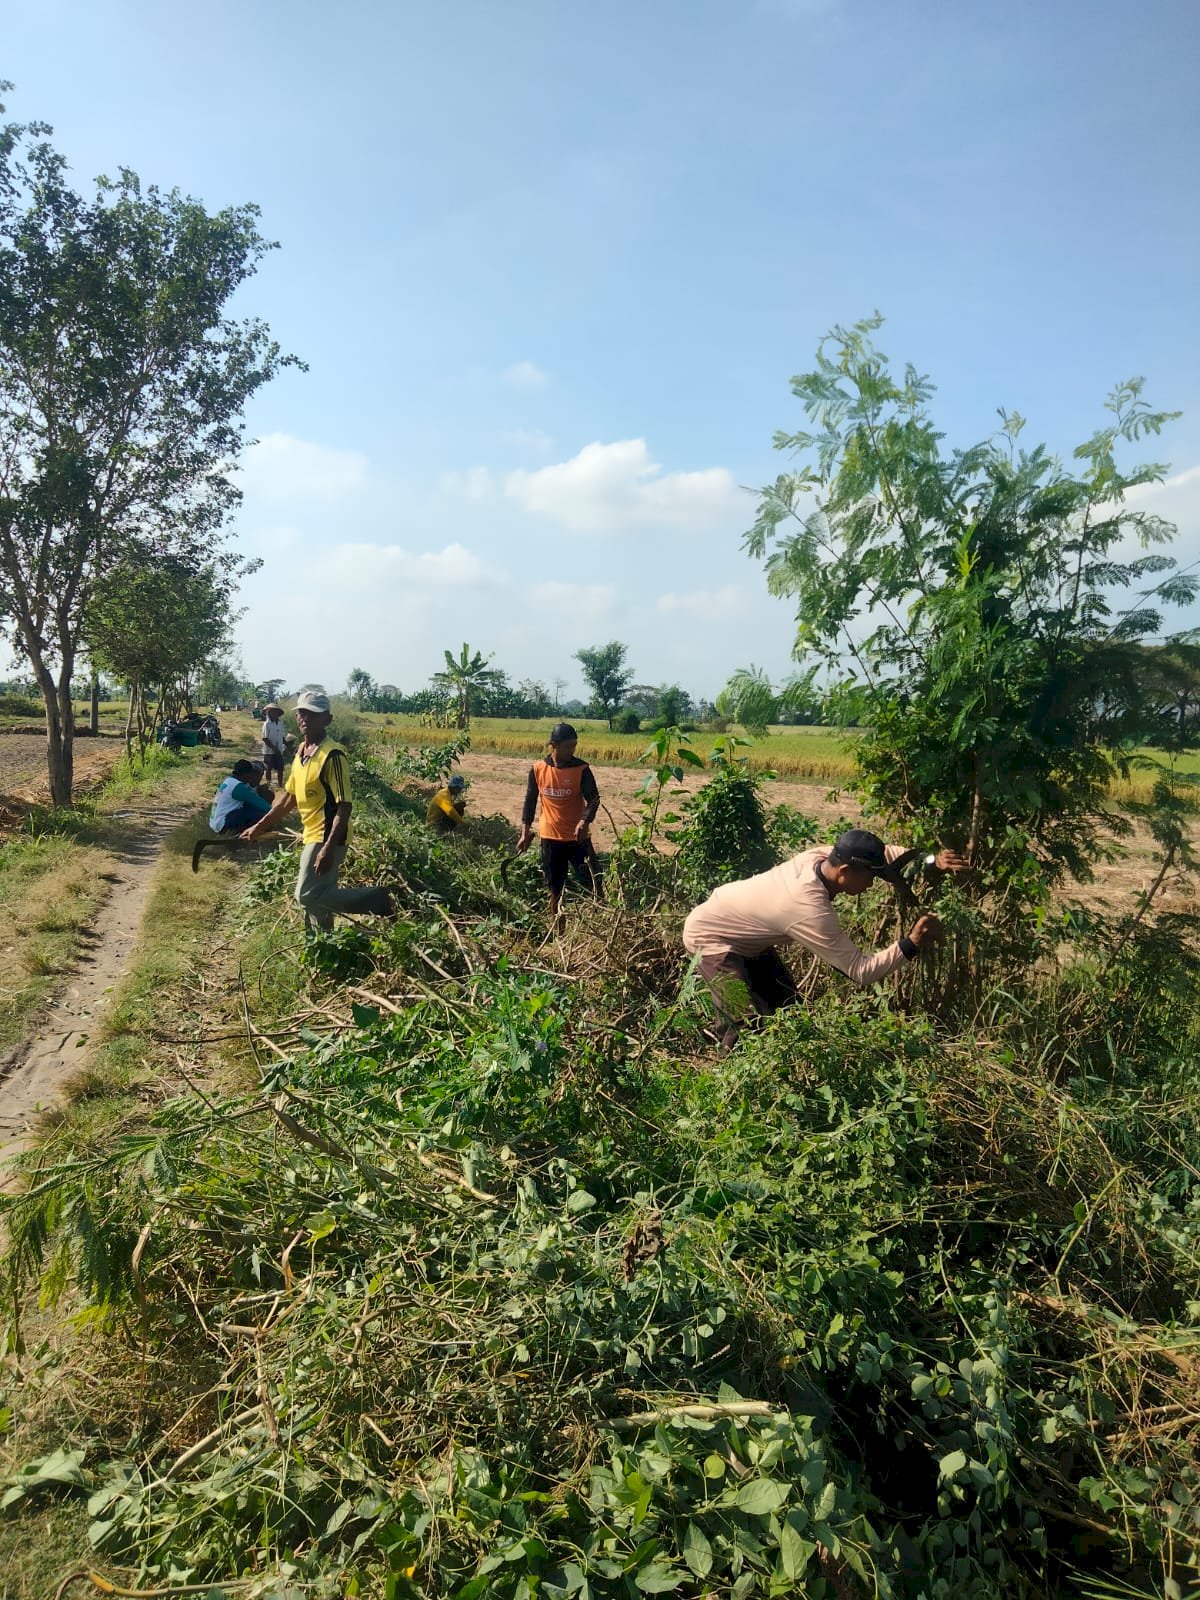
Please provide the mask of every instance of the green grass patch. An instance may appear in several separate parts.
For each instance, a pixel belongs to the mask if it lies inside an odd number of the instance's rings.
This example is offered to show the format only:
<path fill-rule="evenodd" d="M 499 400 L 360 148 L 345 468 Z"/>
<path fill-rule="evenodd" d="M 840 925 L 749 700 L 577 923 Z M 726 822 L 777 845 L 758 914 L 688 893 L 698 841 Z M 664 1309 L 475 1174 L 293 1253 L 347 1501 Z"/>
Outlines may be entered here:
<path fill-rule="evenodd" d="M 0 846 L 0 920 L 4 924 L 0 947 L 0 1049 L 9 1049 L 25 1037 L 38 1010 L 79 957 L 81 933 L 107 894 L 108 886 L 100 876 L 109 858 L 102 849 L 68 833 L 22 834 Z"/>

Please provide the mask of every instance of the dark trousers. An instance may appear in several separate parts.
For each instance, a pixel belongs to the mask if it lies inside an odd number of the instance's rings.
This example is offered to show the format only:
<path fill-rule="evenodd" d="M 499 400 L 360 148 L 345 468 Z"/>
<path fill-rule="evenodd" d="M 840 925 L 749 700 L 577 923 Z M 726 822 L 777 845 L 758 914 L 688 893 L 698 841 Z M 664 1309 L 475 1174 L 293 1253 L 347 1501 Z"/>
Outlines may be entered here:
<path fill-rule="evenodd" d="M 541 863 L 544 881 L 556 900 L 561 896 L 570 870 L 574 870 L 577 882 L 598 897 L 602 897 L 600 877 L 594 849 L 590 840 L 571 841 L 541 839 Z"/>
<path fill-rule="evenodd" d="M 700 971 L 714 996 L 721 1046 L 730 1050 L 740 1036 L 741 1027 L 754 1016 L 769 1015 L 798 999 L 795 980 L 776 950 L 772 947 L 754 956 L 743 956 L 730 951 L 714 956 L 701 956 Z"/>
<path fill-rule="evenodd" d="M 260 820 L 264 813 L 249 806 L 244 805 L 236 808 L 228 814 L 222 829 L 223 834 L 239 833 Z"/>

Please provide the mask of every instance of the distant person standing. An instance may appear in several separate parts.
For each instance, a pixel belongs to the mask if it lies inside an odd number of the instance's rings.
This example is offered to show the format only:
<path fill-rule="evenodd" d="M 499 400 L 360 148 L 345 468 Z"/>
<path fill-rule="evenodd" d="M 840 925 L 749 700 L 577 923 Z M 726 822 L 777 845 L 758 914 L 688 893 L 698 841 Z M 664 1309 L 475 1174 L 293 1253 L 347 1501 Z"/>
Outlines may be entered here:
<path fill-rule="evenodd" d="M 529 848 L 535 813 L 540 805 L 541 866 L 549 894 L 551 915 L 561 930 L 565 920 L 559 908 L 569 871 L 574 870 L 577 881 L 598 897 L 601 889 L 589 833 L 601 801 L 591 766 L 575 757 L 578 735 L 572 726 L 562 721 L 549 734 L 549 756 L 531 765 L 516 848 L 520 854 Z"/>
<path fill-rule="evenodd" d="M 266 816 L 240 836 L 249 842 L 272 829 L 291 809 L 299 808 L 302 826 L 302 851 L 294 898 L 306 913 L 306 920 L 323 930 L 332 929 L 335 914 L 373 913 L 390 916 L 394 910 L 390 892 L 378 887 L 338 888 L 338 875 L 349 842 L 352 805 L 348 756 L 344 748 L 327 736 L 332 716 L 328 695 L 318 689 L 302 692 L 295 707 L 303 738 L 285 782 Z"/>
<path fill-rule="evenodd" d="M 266 780 L 270 781 L 272 772 L 276 772 L 279 784 L 284 782 L 284 762 L 285 738 L 282 708 L 274 703 L 263 708 L 263 720 L 260 737 Z"/>
<path fill-rule="evenodd" d="M 431 798 L 427 807 L 426 824 L 436 832 L 445 834 L 454 832 L 463 820 L 466 802 L 465 793 L 467 780 L 460 774 L 454 774 L 443 787 L 439 788 Z"/>

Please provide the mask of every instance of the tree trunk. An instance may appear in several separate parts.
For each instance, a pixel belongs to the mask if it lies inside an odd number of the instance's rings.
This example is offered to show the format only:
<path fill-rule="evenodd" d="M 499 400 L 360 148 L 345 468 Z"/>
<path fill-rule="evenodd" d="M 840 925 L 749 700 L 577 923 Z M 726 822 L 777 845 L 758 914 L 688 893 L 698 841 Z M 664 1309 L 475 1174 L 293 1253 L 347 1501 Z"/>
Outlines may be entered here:
<path fill-rule="evenodd" d="M 47 754 L 51 804 L 55 807 L 69 807 L 72 802 L 73 780 L 73 719 L 70 691 L 70 666 L 64 661 L 57 684 L 44 661 L 31 662 L 41 690 L 47 723 Z"/>
<path fill-rule="evenodd" d="M 130 683 L 129 688 L 129 704 L 124 734 L 126 758 L 128 762 L 132 763 L 132 746 L 135 712 L 138 691 L 136 684 Z"/>
<path fill-rule="evenodd" d="M 93 669 L 90 686 L 90 731 L 92 735 L 99 735 L 99 682 L 98 673 Z"/>

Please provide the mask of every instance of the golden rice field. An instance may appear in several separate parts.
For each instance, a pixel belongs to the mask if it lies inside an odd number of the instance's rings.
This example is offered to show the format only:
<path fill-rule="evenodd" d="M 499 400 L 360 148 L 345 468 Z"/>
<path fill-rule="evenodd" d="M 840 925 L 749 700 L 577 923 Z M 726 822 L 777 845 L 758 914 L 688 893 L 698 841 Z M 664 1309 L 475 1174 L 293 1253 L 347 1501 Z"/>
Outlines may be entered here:
<path fill-rule="evenodd" d="M 782 777 L 839 785 L 852 780 L 854 731 L 822 727 L 776 727 L 752 744 L 747 753 L 751 770 L 775 772 Z M 552 719 L 475 718 L 471 726 L 472 750 L 530 758 L 541 753 Z M 630 734 L 612 733 L 602 721 L 575 718 L 574 723 L 580 734 L 579 754 L 597 765 L 638 765 L 652 737 L 645 732 Z M 417 718 L 369 715 L 360 720 L 373 725 L 382 742 L 417 745 L 443 742 L 449 736 L 446 730 L 423 726 Z M 1116 803 L 1148 799 L 1154 778 L 1150 772 L 1133 770 L 1128 780 L 1115 780 L 1111 792 Z M 1178 772 L 1200 780 L 1200 756 L 1186 755 L 1177 762 Z M 693 748 L 706 755 L 717 735 L 699 731 L 691 736 Z"/>

